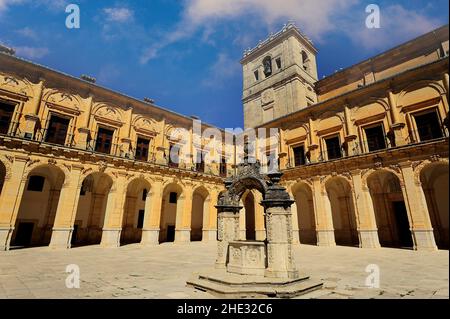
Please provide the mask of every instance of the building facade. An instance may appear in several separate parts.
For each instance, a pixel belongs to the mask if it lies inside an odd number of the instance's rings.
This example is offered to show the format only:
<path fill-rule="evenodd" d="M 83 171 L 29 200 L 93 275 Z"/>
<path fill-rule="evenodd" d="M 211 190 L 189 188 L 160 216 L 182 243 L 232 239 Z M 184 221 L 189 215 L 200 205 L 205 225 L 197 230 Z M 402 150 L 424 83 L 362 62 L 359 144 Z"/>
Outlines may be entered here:
<path fill-rule="evenodd" d="M 242 62 L 244 78 L 243 104 L 245 128 L 278 129 L 278 139 L 255 146 L 256 157 L 275 152 L 278 158 L 273 158 L 284 173 L 283 182 L 295 200 L 293 233 L 296 243 L 326 246 L 341 245 L 358 246 L 362 248 L 397 247 L 432 250 L 449 248 L 448 210 L 448 25 L 321 80 L 317 80 L 316 51 L 312 42 L 290 23 L 253 49 L 245 52 Z M 211 141 L 195 136 L 195 120 L 156 106 L 151 100 L 140 101 L 96 85 L 89 79 L 78 79 L 0 52 L 0 249 L 8 250 L 12 247 L 45 246 L 64 248 L 95 244 L 111 247 L 132 243 L 151 245 L 164 242 L 215 241 L 217 237 L 217 218 L 215 206 L 225 178 L 233 173 L 236 162 L 236 148 L 218 137 L 214 142 L 222 146 L 217 162 L 212 164 L 196 159 L 218 151 L 206 145 Z M 265 240 L 264 209 L 259 204 L 263 196 L 255 190 L 243 195 L 240 217 L 242 239 Z M 181 143 L 172 133 L 182 127 L 190 136 L 190 143 Z M 174 162 L 169 154 L 178 153 L 181 162 Z M 206 131 L 213 126 L 201 124 L 200 131 Z"/>

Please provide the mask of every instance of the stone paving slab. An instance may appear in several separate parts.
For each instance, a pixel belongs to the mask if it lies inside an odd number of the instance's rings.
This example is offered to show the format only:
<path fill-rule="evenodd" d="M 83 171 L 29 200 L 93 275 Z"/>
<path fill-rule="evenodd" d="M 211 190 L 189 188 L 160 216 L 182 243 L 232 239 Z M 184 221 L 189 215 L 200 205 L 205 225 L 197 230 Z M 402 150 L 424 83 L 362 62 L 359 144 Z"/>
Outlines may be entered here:
<path fill-rule="evenodd" d="M 194 273 L 198 273 L 212 268 L 215 261 L 216 243 L 193 243 L 182 245 L 168 244 L 151 247 L 142 247 L 138 245 L 130 245 L 115 249 L 106 249 L 96 246 L 76 248 L 69 250 L 54 251 L 47 248 L 38 248 L 0 252 L 0 298 L 48 298 L 53 299 L 90 298 L 107 299 L 111 298 L 182 299 L 209 299 L 214 297 L 206 293 L 187 287 L 186 282 Z M 350 247 L 321 247 L 300 245 L 293 248 L 294 255 L 300 271 L 324 282 L 323 289 L 298 298 L 336 299 L 399 298 L 424 298 L 449 299 L 449 251 L 425 252 L 396 249 L 362 249 Z M 80 289 L 67 289 L 65 283 L 67 277 L 66 266 L 74 263 L 80 267 L 81 285 Z M 371 289 L 365 286 L 367 276 L 366 267 L 371 264 L 377 265 L 380 270 L 380 287 Z"/>

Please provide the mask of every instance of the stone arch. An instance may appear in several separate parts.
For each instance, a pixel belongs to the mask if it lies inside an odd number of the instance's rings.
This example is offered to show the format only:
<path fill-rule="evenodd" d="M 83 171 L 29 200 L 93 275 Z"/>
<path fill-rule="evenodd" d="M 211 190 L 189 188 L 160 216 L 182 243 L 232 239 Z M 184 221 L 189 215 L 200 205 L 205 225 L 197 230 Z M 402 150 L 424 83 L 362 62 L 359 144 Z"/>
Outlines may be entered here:
<path fill-rule="evenodd" d="M 392 168 L 386 167 L 381 167 L 383 168 L 375 169 L 369 169 L 362 173 L 362 184 L 363 190 L 369 190 L 368 183 L 367 181 L 368 177 L 374 173 L 379 172 L 385 172 L 390 173 L 396 176 L 398 179 L 402 188 L 404 186 L 403 175 L 397 170 Z"/>
<path fill-rule="evenodd" d="M 127 194 L 125 199 L 122 223 L 122 229 L 120 241 L 121 245 L 136 243 L 142 242 L 142 232 L 145 215 L 150 214 L 151 204 L 151 184 L 143 175 L 129 180 L 126 189 Z"/>
<path fill-rule="evenodd" d="M 207 189 L 203 186 L 198 186 L 193 192 L 191 222 L 191 228 L 190 241 L 203 241 L 203 231 L 206 224 L 208 220 L 210 204 L 210 195 Z"/>
<path fill-rule="evenodd" d="M 240 212 L 240 223 L 241 239 L 246 240 L 256 240 L 256 205 L 258 204 L 255 200 L 255 195 L 252 190 L 248 190 L 242 195 L 240 203 L 243 208 Z"/>
<path fill-rule="evenodd" d="M 163 196 L 161 212 L 159 241 L 160 243 L 167 242 L 171 242 L 175 241 L 175 233 L 178 228 L 184 207 L 185 194 L 184 189 L 178 182 L 174 181 L 167 181 L 164 184 Z"/>
<path fill-rule="evenodd" d="M 413 243 L 410 228 L 410 218 L 406 207 L 402 189 L 403 185 L 399 175 L 394 171 L 386 169 L 375 170 L 366 176 L 366 184 L 372 199 L 378 231 L 379 240 L 382 247 L 412 247 Z"/>
<path fill-rule="evenodd" d="M 295 223 L 298 223 L 299 235 L 300 244 L 317 245 L 316 225 L 316 221 L 314 209 L 313 194 L 312 186 L 305 182 L 302 181 L 295 184 L 291 187 L 293 197 L 295 201 L 297 212 L 297 220 L 292 221 Z"/>
<path fill-rule="evenodd" d="M 26 169 L 22 181 L 23 192 L 20 199 L 20 203 L 17 216 L 13 217 L 13 221 L 15 228 L 12 237 L 12 247 L 48 246 L 50 242 L 61 190 L 67 179 L 65 171 L 61 168 L 55 165 L 36 162 Z"/>
<path fill-rule="evenodd" d="M 435 97 L 439 97 L 446 93 L 445 89 L 442 85 L 435 81 L 427 80 L 422 80 L 411 84 L 402 89 L 402 90 L 398 96 L 397 101 L 397 105 L 402 106 L 406 106 L 410 104 L 414 104 L 423 100 L 424 99 L 411 98 L 416 102 L 412 103 L 404 103 L 404 102 L 409 94 L 418 93 L 416 92 L 421 90 L 426 91 L 427 89 L 431 89 L 430 92 L 435 91 L 436 93 L 430 95 L 435 95 Z M 428 95 L 423 95 L 426 96 Z"/>
<path fill-rule="evenodd" d="M 30 97 L 30 96 L 34 96 L 36 94 L 33 89 L 33 83 L 26 78 L 22 78 L 14 74 L 15 75 L 12 74 L 0 73 L 0 85 L 3 87 L 7 87 L 9 91 L 10 90 Z"/>
<path fill-rule="evenodd" d="M 357 223 L 355 211 L 355 206 L 352 193 L 352 185 L 347 178 L 340 176 L 332 176 L 331 178 L 327 178 L 323 184 L 327 197 L 326 207 L 331 212 L 335 236 L 336 244 L 346 246 L 358 246 L 358 240 Z"/>
<path fill-rule="evenodd" d="M 429 214 L 434 233 L 436 243 L 439 249 L 449 249 L 449 199 L 448 195 L 449 191 L 449 165 L 443 161 L 427 163 L 420 171 L 420 180 L 427 204 Z"/>
<path fill-rule="evenodd" d="M 106 208 L 109 196 L 111 196 L 115 182 L 115 178 L 107 173 L 98 171 L 97 172 L 88 170 L 82 175 L 80 191 L 78 202 L 77 211 L 73 221 L 74 229 L 71 240 L 72 246 L 83 246 L 100 244 L 102 235 L 102 231 L 105 221 Z"/>
<path fill-rule="evenodd" d="M 11 169 L 10 164 L 8 161 L 4 161 L 1 157 L 0 160 L 0 197 L 3 189 L 3 187 L 5 182 L 11 178 Z"/>

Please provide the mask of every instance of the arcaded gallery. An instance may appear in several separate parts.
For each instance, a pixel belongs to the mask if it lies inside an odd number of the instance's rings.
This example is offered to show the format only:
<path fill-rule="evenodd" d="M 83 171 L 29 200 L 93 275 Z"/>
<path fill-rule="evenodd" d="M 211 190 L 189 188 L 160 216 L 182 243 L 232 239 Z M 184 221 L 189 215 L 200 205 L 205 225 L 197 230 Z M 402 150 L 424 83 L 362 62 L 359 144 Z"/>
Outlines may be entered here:
<path fill-rule="evenodd" d="M 420 250 L 449 249 L 449 165 L 448 156 L 449 28 L 445 26 L 322 79 L 317 75 L 317 51 L 313 43 L 294 25 L 287 24 L 278 32 L 245 53 L 241 61 L 243 72 L 243 108 L 245 129 L 278 129 L 278 140 L 254 146 L 256 156 L 274 154 L 263 166 L 276 162 L 284 175 L 281 182 L 295 202 L 292 207 L 294 244 L 329 246 L 340 245 L 372 249 L 383 247 Z M 150 99 L 138 100 L 97 85 L 90 77 L 76 78 L 17 57 L 12 52 L 0 51 L 0 249 L 5 250 L 42 246 L 58 249 L 67 249 L 88 245 L 115 247 L 135 243 L 154 245 L 167 242 L 217 241 L 217 202 L 226 178 L 234 175 L 236 165 L 235 146 L 224 143 L 227 131 L 220 129 L 224 138 L 214 141 L 222 145 L 218 162 L 204 162 L 205 152 L 217 152 L 205 146 L 211 141 L 200 137 L 186 147 L 173 138 L 173 129 L 182 128 L 194 135 L 193 125 L 197 119 L 179 114 L 158 106 Z M 248 191 L 242 196 L 239 228 L 241 239 L 264 240 L 266 235 L 262 194 L 255 189 Z M 201 122 L 201 131 L 214 127 Z M 168 156 L 174 152 L 179 155 L 179 162 Z M 187 147 L 191 156 L 184 156 Z"/>

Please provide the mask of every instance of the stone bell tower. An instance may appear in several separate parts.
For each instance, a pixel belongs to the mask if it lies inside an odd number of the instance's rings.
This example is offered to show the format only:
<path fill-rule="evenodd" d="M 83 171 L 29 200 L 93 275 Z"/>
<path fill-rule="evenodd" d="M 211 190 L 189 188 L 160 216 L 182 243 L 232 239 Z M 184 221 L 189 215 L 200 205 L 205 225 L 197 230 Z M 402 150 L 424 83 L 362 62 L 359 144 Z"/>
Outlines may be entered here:
<path fill-rule="evenodd" d="M 293 113 L 317 102 L 317 96 L 314 90 L 314 85 L 318 80 L 316 60 L 317 51 L 313 44 L 293 23 L 284 26 L 282 30 L 275 34 L 271 34 L 267 39 L 259 43 L 257 47 L 245 51 L 244 56 L 241 62 L 243 69 L 243 90 L 244 122 L 245 128 L 253 128 L 280 117 Z"/>

